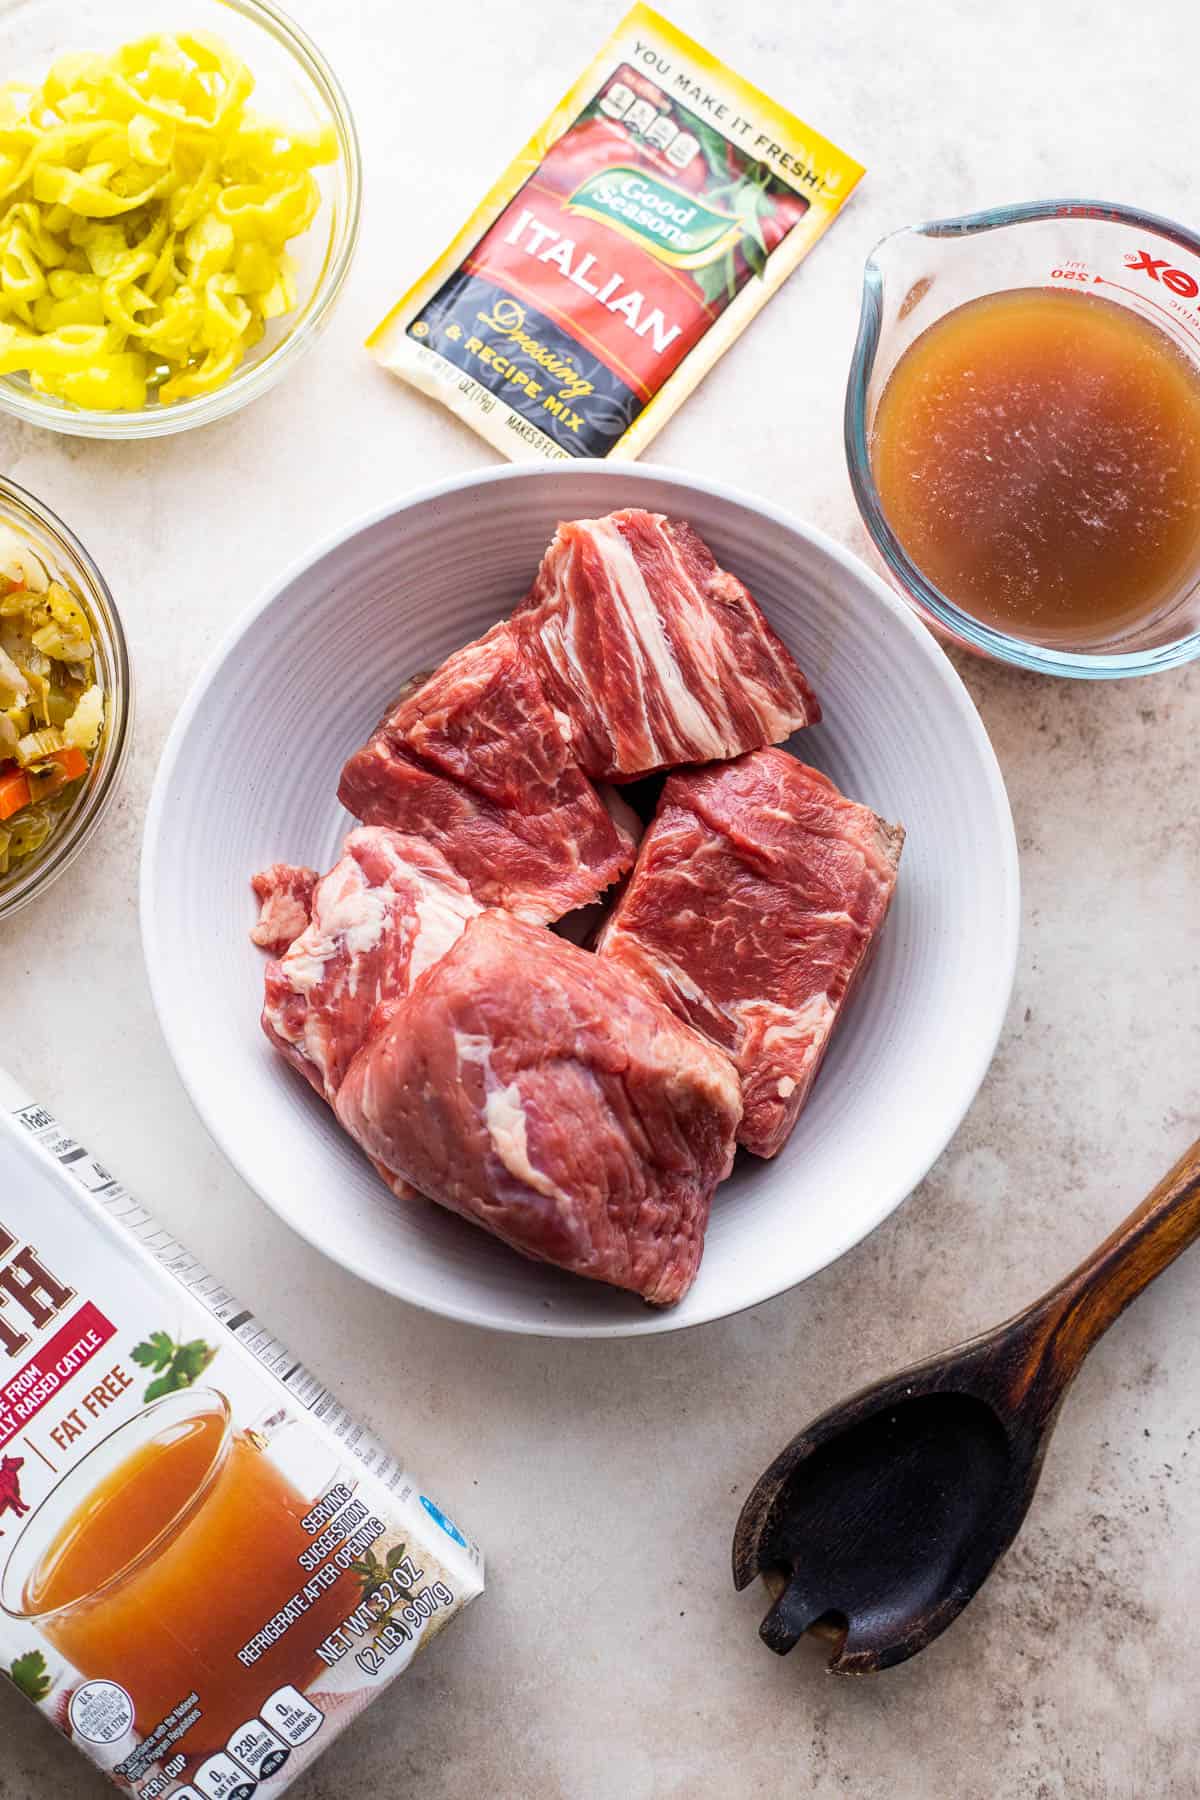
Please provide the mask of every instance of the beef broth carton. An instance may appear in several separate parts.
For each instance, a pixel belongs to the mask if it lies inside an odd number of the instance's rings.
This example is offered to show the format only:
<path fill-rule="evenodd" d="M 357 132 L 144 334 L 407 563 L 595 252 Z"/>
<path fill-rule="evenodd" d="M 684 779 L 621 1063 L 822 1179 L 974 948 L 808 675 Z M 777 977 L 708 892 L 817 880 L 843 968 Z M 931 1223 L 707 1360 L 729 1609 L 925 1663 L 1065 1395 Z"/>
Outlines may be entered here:
<path fill-rule="evenodd" d="M 0 1670 L 135 1800 L 267 1800 L 279 1794 L 484 1586 L 481 1553 L 374 1438 L 60 1126 L 0 1071 Z"/>

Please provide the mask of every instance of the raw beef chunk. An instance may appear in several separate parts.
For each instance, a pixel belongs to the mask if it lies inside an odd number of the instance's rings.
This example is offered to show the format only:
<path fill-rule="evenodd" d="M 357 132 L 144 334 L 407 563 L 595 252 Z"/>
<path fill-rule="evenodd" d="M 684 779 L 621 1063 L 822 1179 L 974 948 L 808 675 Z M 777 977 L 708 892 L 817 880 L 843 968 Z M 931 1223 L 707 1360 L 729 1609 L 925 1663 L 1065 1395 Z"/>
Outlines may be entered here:
<path fill-rule="evenodd" d="M 410 683 L 366 745 L 347 761 L 338 791 L 344 805 L 361 820 L 428 837 L 467 880 L 476 899 L 538 923 L 596 901 L 633 861 L 633 839 L 592 781 L 626 781 L 668 766 L 725 757 L 778 740 L 821 716 L 802 673 L 739 581 L 722 569 L 690 526 L 642 510 L 560 526 L 528 598 L 513 616 L 449 657 L 430 677 Z"/>
<path fill-rule="evenodd" d="M 632 863 L 635 844 L 575 762 L 564 725 L 547 701 L 530 660 L 505 622 L 449 658 L 433 675 L 405 695 L 343 770 L 338 796 L 350 811 L 367 822 L 421 835 L 438 846 L 481 904 L 505 907 L 533 921 L 549 921 L 597 899 Z"/>
<path fill-rule="evenodd" d="M 744 1111 L 738 1140 L 760 1157 L 775 1156 L 797 1121 L 838 1018 L 888 910 L 903 843 L 904 831 L 842 796 L 829 780 L 783 751 L 767 749 L 722 765 L 674 774 L 668 779 L 632 876 L 600 938 L 599 956 L 638 977 L 681 1017 L 731 1055 L 741 1077 Z"/>
<path fill-rule="evenodd" d="M 386 726 L 394 739 L 422 761 L 504 807 L 531 814 L 549 812 L 562 803 L 564 775 L 571 792 L 577 791 L 577 771 L 565 726 L 547 702 L 542 685 L 508 621 L 503 621 L 482 637 L 454 653 L 402 699 L 389 716 Z"/>
<path fill-rule="evenodd" d="M 279 959 L 267 964 L 262 1022 L 267 1036 L 324 1097 L 332 1101 L 355 1054 L 425 968 L 445 952 L 479 909 L 465 883 L 431 844 L 384 829 L 368 827 L 351 832 L 338 865 L 314 885 L 311 921 Z"/>
<path fill-rule="evenodd" d="M 570 719 L 578 762 L 593 779 L 625 779 L 669 766 L 723 759 L 782 739 L 821 717 L 818 704 L 799 668 L 740 581 L 718 566 L 709 548 L 689 525 L 641 510 L 626 510 L 598 519 L 562 524 L 546 552 L 532 590 L 512 621 L 526 637 L 552 704 Z"/>
<path fill-rule="evenodd" d="M 657 1304 L 672 1304 L 688 1290 L 699 1266 L 712 1191 L 730 1170 L 740 1110 L 737 1078 L 727 1058 L 682 1024 L 633 978 L 546 931 L 495 910 L 474 918 L 452 948 L 425 974 L 352 1065 L 334 1103 L 341 1123 L 372 1158 L 448 1208 L 479 1224 L 527 1256 L 630 1290 Z"/>
<path fill-rule="evenodd" d="M 503 907 L 533 922 L 548 922 L 593 901 L 628 869 L 634 857 L 634 842 L 616 826 L 592 784 L 582 781 L 574 801 L 546 814 L 529 814 L 502 808 L 457 781 L 434 772 L 393 741 L 385 725 L 348 765 L 338 794 L 345 807 L 369 823 L 391 822 L 398 830 L 421 836 L 440 849 L 482 905 Z"/>
<path fill-rule="evenodd" d="M 252 887 L 261 904 L 260 918 L 249 934 L 255 945 L 280 955 L 309 924 L 313 891 L 319 878 L 316 870 L 277 862 L 252 877 Z"/>

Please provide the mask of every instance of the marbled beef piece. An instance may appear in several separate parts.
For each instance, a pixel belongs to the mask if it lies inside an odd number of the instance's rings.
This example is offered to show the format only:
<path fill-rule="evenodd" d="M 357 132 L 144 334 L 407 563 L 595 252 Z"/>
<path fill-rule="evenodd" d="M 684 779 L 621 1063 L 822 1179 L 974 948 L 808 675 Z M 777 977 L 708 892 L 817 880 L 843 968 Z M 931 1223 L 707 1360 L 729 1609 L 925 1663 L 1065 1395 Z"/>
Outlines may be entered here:
<path fill-rule="evenodd" d="M 280 958 L 267 964 L 262 1025 L 269 1039 L 327 1100 L 332 1101 L 355 1054 L 422 972 L 448 949 L 479 909 L 465 884 L 432 844 L 382 828 L 365 826 L 348 835 L 342 858 L 328 874 L 316 881 L 311 904 L 311 921 Z"/>
<path fill-rule="evenodd" d="M 740 580 L 719 566 L 708 547 L 689 524 L 632 508 L 602 518 L 561 524 L 544 557 L 531 591 L 512 619 L 528 646 L 553 707 L 569 719 L 579 765 L 594 779 L 624 780 L 676 765 L 723 759 L 775 742 L 820 719 L 820 708 L 802 672 Z"/>
<path fill-rule="evenodd" d="M 721 567 L 691 527 L 639 509 L 559 526 L 528 597 L 513 615 L 409 688 L 343 770 L 338 796 L 357 818 L 429 837 L 468 882 L 478 901 L 544 923 L 595 901 L 633 862 L 629 831 L 612 818 L 592 782 L 629 780 L 672 766 L 728 757 L 784 738 L 821 715 L 803 674 L 739 580 Z"/>
<path fill-rule="evenodd" d="M 796 1124 L 835 1026 L 886 915 L 895 885 L 905 832 L 843 796 L 828 779 L 783 751 L 766 748 L 726 763 L 669 776 L 632 875 L 599 939 L 598 955 L 640 979 L 683 1019 L 730 1055 L 741 1076 L 744 1111 L 738 1140 L 758 1156 L 775 1156 Z"/>
<path fill-rule="evenodd" d="M 319 879 L 317 871 L 308 867 L 276 863 L 252 876 L 252 887 L 260 903 L 260 917 L 249 936 L 256 945 L 277 955 L 282 954 L 307 925 L 310 917 L 313 891 Z"/>
<path fill-rule="evenodd" d="M 421 835 L 439 847 L 482 905 L 502 906 L 527 919 L 545 923 L 594 901 L 632 865 L 635 842 L 576 764 L 568 724 L 549 704 L 530 656 L 505 622 L 450 656 L 432 676 L 404 694 L 367 743 L 345 765 L 338 794 L 345 806 L 363 821 Z"/>
<path fill-rule="evenodd" d="M 372 1159 L 439 1203 L 482 1226 L 523 1254 L 635 1292 L 654 1304 L 673 1304 L 687 1292 L 699 1267 L 712 1192 L 730 1168 L 741 1109 L 737 1077 L 727 1057 L 686 1027 L 635 979 L 555 935 L 498 910 L 475 917 L 441 960 L 430 967 L 355 1060 L 339 1089 L 334 1109 L 343 1125 Z"/>

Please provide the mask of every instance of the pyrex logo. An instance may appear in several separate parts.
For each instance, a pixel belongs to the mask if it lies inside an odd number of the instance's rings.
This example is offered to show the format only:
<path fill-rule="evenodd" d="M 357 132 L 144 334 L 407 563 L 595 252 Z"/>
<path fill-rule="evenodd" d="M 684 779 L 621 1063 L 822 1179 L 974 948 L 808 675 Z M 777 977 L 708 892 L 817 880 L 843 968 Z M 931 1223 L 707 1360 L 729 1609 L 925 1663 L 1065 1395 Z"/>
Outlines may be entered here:
<path fill-rule="evenodd" d="M 1143 273 L 1156 282 L 1160 282 L 1178 296 L 1188 299 L 1194 299 L 1200 296 L 1200 282 L 1191 274 L 1170 265 L 1165 258 L 1155 258 L 1146 249 L 1126 257 L 1126 266 L 1130 271 Z"/>

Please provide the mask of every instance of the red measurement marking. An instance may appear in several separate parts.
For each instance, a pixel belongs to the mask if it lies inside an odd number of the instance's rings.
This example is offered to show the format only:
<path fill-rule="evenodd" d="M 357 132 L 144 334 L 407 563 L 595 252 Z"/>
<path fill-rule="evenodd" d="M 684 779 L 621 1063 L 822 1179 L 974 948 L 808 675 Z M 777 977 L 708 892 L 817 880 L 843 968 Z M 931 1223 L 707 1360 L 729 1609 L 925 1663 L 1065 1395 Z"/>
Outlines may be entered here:
<path fill-rule="evenodd" d="M 1185 325 L 1176 313 L 1141 290 L 1116 282 L 1104 277 L 1097 275 L 1095 281 L 1130 294 L 1142 304 L 1160 312 L 1174 324 L 1200 347 L 1200 336 Z"/>

